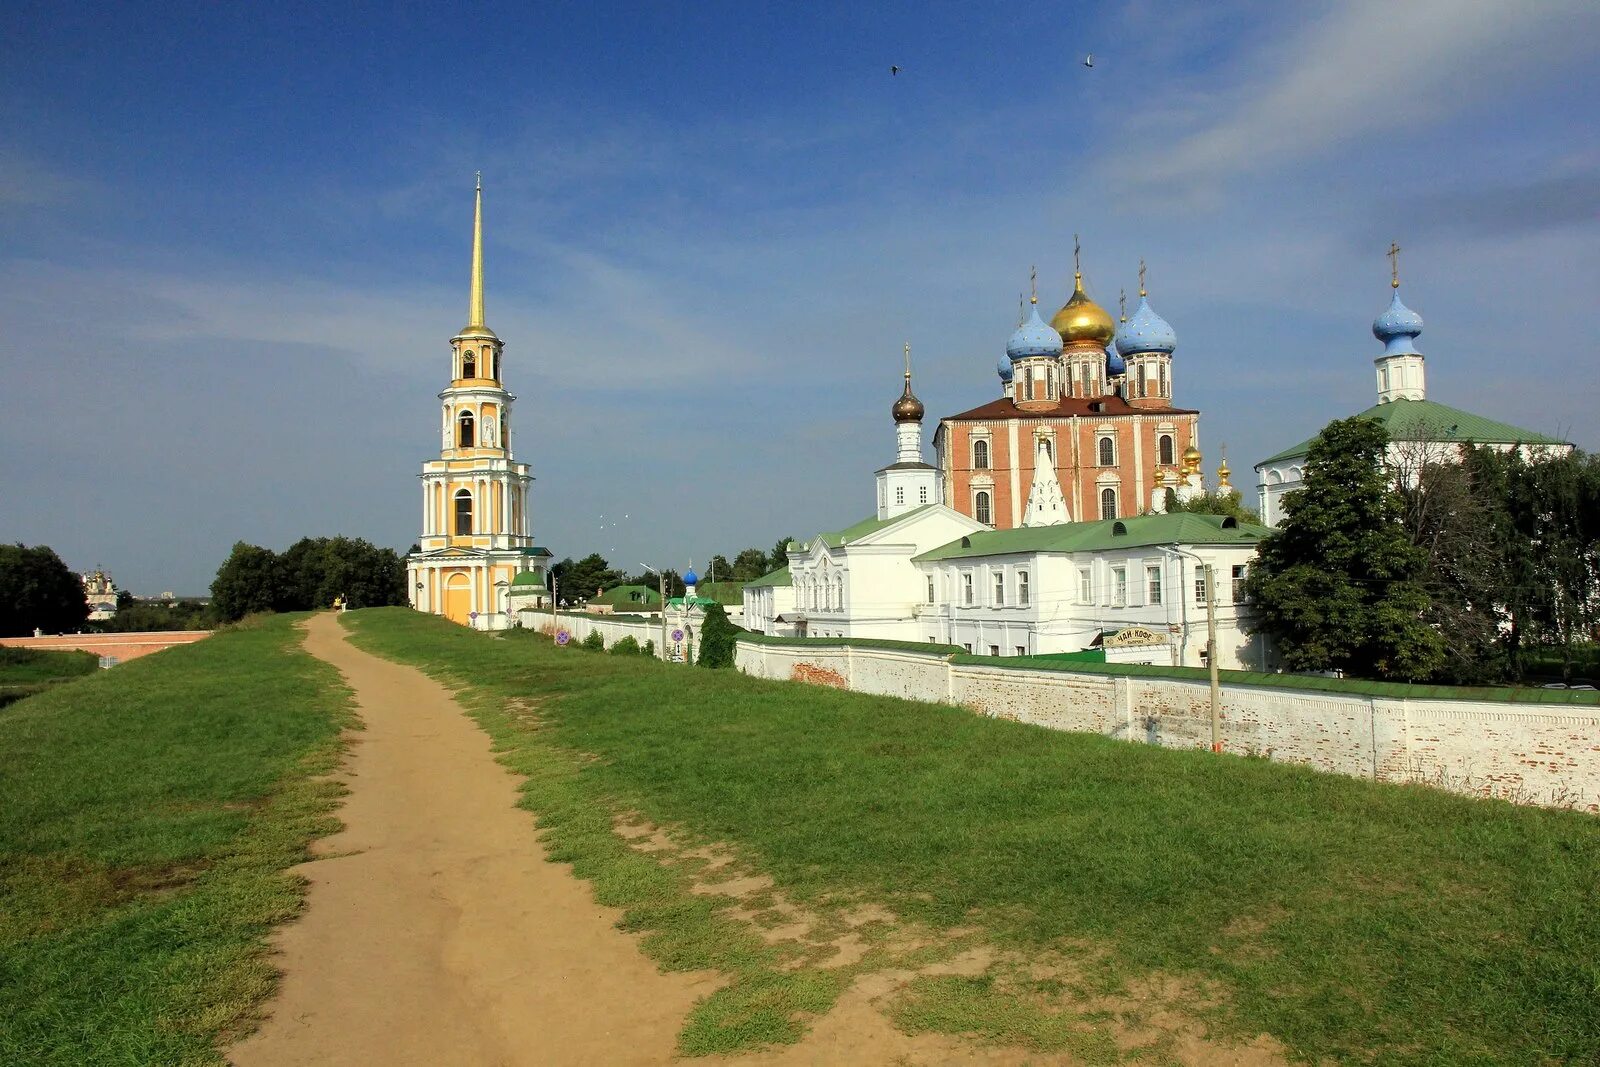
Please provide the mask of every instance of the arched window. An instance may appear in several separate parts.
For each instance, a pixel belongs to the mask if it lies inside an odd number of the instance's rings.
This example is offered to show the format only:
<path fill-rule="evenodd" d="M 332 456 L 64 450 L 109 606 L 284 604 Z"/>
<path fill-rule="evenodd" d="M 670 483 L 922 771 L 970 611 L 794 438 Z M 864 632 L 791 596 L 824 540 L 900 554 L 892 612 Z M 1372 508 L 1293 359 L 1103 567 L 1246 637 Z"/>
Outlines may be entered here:
<path fill-rule="evenodd" d="M 990 493 L 986 491 L 979 491 L 975 496 L 975 520 L 987 526 L 991 521 L 991 500 Z"/>
<path fill-rule="evenodd" d="M 458 446 L 464 448 L 472 447 L 474 443 L 474 420 L 471 411 L 463 411 L 458 418 Z"/>
<path fill-rule="evenodd" d="M 471 349 L 463 350 L 462 361 L 462 378 L 467 379 L 476 377 L 476 358 L 475 354 Z"/>
<path fill-rule="evenodd" d="M 468 535 L 472 533 L 472 519 L 473 505 L 471 492 L 463 488 L 455 494 L 455 535 Z"/>
<path fill-rule="evenodd" d="M 494 351 L 492 347 L 487 347 L 484 351 L 484 377 L 492 379 L 495 378 L 495 368 Z"/>
<path fill-rule="evenodd" d="M 1041 446 L 1047 458 L 1053 458 L 1053 444 L 1051 440 L 1047 438 L 1041 438 Z"/>
<path fill-rule="evenodd" d="M 1170 386 L 1167 366 L 1164 362 L 1158 365 L 1160 394 L 1163 397 L 1170 397 Z"/>
<path fill-rule="evenodd" d="M 980 439 L 973 442 L 973 469 L 989 469 L 989 443 L 985 440 Z"/>
<path fill-rule="evenodd" d="M 1116 490 L 1108 487 L 1101 491 L 1101 519 L 1115 519 L 1117 514 Z"/>
<path fill-rule="evenodd" d="M 1163 434 L 1159 438 L 1158 444 L 1159 454 L 1159 465 L 1173 466 L 1175 462 L 1175 447 L 1172 435 Z"/>
<path fill-rule="evenodd" d="M 1036 373 L 1033 368 L 1029 368 L 1027 375 L 1027 399 L 1031 401 L 1035 399 L 1035 387 Z"/>
<path fill-rule="evenodd" d="M 1109 467 L 1115 465 L 1115 448 L 1113 438 L 1109 436 L 1101 436 L 1098 442 L 1098 466 Z"/>

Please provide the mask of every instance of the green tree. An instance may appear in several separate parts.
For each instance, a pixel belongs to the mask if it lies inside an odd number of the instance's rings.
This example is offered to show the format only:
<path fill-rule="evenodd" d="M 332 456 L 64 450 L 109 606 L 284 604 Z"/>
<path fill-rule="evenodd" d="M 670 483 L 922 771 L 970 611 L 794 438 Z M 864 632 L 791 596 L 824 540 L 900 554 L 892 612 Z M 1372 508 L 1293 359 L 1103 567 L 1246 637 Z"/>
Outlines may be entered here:
<path fill-rule="evenodd" d="M 570 557 L 562 560 L 554 566 L 553 571 L 557 579 L 560 598 L 572 603 L 580 599 L 586 600 L 595 597 L 596 593 L 623 583 L 624 573 L 613 568 L 599 553 L 592 553 L 575 563 Z"/>
<path fill-rule="evenodd" d="M 331 605 L 335 597 L 343 596 L 350 608 L 404 605 L 408 602 L 405 589 L 406 571 L 403 559 L 391 549 L 378 547 L 363 539 L 339 536 L 327 540 L 321 552 L 321 570 L 315 606 Z"/>
<path fill-rule="evenodd" d="M 213 610 L 221 621 L 235 621 L 251 613 L 273 611 L 283 601 L 282 574 L 277 558 L 271 550 L 240 541 L 235 544 L 229 556 L 219 568 L 211 586 Z"/>
<path fill-rule="evenodd" d="M 698 662 L 699 666 L 711 668 L 727 668 L 733 665 L 737 635 L 744 631 L 732 623 L 722 605 L 713 602 L 707 609 L 701 628 Z"/>
<path fill-rule="evenodd" d="M 136 604 L 136 599 L 130 591 L 126 589 L 117 589 L 115 602 L 117 611 L 120 612 L 132 607 Z"/>
<path fill-rule="evenodd" d="M 1357 417 L 1329 423 L 1309 447 L 1303 488 L 1285 496 L 1285 518 L 1279 529 L 1263 540 L 1246 588 L 1258 618 L 1254 628 L 1272 639 L 1287 669 L 1299 671 L 1338 670 L 1361 677 L 1410 680 L 1430 677 L 1444 661 L 1443 640 L 1426 618 L 1431 602 L 1421 581 L 1427 559 L 1408 537 L 1401 521 L 1401 503 L 1382 464 L 1390 438 L 1381 423 Z"/>
<path fill-rule="evenodd" d="M 753 547 L 740 551 L 732 562 L 732 578 L 737 581 L 747 582 L 761 577 L 768 572 L 768 558 L 762 550 Z"/>
<path fill-rule="evenodd" d="M 1210 490 L 1186 500 L 1180 500 L 1176 492 L 1168 488 L 1165 495 L 1165 510 L 1169 513 L 1181 512 L 1229 516 L 1240 522 L 1260 525 L 1260 517 L 1256 511 L 1244 505 L 1238 491 Z"/>
<path fill-rule="evenodd" d="M 704 581 L 711 582 L 720 582 L 730 580 L 734 569 L 725 556 L 718 554 L 712 557 L 706 569 L 702 572 Z"/>
<path fill-rule="evenodd" d="M 47 545 L 29 547 L 19 544 L 0 546 L 0 636 L 25 636 L 37 629 L 50 633 L 59 633 L 80 628 L 87 620 L 89 610 L 82 582 Z"/>
<path fill-rule="evenodd" d="M 788 565 L 788 545 L 796 539 L 785 537 L 777 541 L 771 554 L 768 558 L 767 573 L 780 569 Z"/>

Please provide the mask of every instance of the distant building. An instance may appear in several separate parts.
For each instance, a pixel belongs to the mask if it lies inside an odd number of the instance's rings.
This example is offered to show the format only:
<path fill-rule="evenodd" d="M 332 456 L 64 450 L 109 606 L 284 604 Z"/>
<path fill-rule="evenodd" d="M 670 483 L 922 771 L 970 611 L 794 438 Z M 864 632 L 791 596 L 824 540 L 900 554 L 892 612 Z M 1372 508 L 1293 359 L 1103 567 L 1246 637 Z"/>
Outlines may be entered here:
<path fill-rule="evenodd" d="M 1392 304 L 1373 323 L 1372 332 L 1386 348 L 1375 360 L 1378 403 L 1355 416 L 1383 423 L 1391 439 L 1386 462 L 1403 476 L 1414 477 L 1423 464 L 1459 462 L 1463 446 L 1484 446 L 1506 451 L 1519 448 L 1527 458 L 1564 455 L 1572 450 L 1573 444 L 1430 400 L 1426 397 L 1424 356 L 1414 345 L 1423 328 L 1423 319 L 1400 300 L 1397 265 L 1392 273 Z M 1263 524 L 1277 526 L 1284 518 L 1283 497 L 1302 486 L 1307 455 L 1313 439 L 1308 439 L 1275 454 L 1257 464 L 1259 511 Z M 1397 256 L 1398 246 L 1391 246 L 1390 256 Z"/>
<path fill-rule="evenodd" d="M 420 550 L 407 558 L 408 590 L 414 607 L 478 629 L 502 629 L 512 624 L 511 594 L 514 587 L 523 595 L 544 588 L 551 552 L 533 544 L 529 496 L 532 478 L 527 464 L 515 462 L 511 448 L 511 408 L 515 398 L 503 387 L 503 343 L 485 323 L 482 236 L 482 197 L 480 180 L 475 199 L 468 323 L 451 340 L 451 383 L 438 395 L 442 403 L 442 446 L 439 459 L 425 462 L 422 470 L 423 516 Z"/>
<path fill-rule="evenodd" d="M 98 567 L 95 571 L 79 575 L 84 588 L 85 598 L 90 610 L 89 621 L 102 621 L 112 618 L 116 613 L 118 591 L 111 577 Z"/>

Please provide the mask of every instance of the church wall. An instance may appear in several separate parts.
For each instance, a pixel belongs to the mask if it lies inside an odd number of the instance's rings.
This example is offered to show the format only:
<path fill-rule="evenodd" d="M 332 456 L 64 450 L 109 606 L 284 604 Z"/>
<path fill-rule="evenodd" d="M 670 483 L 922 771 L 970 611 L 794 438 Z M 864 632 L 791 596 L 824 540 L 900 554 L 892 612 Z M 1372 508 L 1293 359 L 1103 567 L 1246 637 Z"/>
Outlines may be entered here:
<path fill-rule="evenodd" d="M 1512 704 L 1491 699 L 1396 698 L 1348 691 L 1291 689 L 1224 680 L 1220 710 L 1225 751 L 1303 765 L 1322 771 L 1391 782 L 1427 784 L 1462 794 L 1600 812 L 1600 707 L 1590 704 Z M 1174 748 L 1207 748 L 1210 743 L 1210 698 L 1207 680 L 1085 671 L 1043 670 L 949 661 L 945 653 L 853 647 L 818 642 L 775 644 L 739 641 L 735 666 L 754 677 L 810 681 L 922 701 L 953 703 L 993 717 Z"/>

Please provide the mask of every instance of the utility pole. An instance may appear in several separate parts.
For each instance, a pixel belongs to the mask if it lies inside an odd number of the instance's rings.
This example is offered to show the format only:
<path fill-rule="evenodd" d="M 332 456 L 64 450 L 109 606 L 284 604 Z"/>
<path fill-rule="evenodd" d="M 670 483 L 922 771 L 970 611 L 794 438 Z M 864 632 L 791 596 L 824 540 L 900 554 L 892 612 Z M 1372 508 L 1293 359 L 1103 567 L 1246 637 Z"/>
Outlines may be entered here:
<path fill-rule="evenodd" d="M 657 575 L 659 591 L 661 623 L 661 640 L 659 648 L 659 653 L 662 660 L 666 662 L 668 657 L 667 630 L 667 611 L 668 589 L 664 570 L 659 570 L 647 564 L 641 564 L 648 571 Z"/>
<path fill-rule="evenodd" d="M 1219 669 L 1217 660 L 1216 595 L 1213 564 L 1204 563 L 1204 576 L 1207 598 L 1207 657 L 1209 672 L 1212 750 L 1215 754 L 1223 751 L 1220 729 L 1220 696 Z"/>

